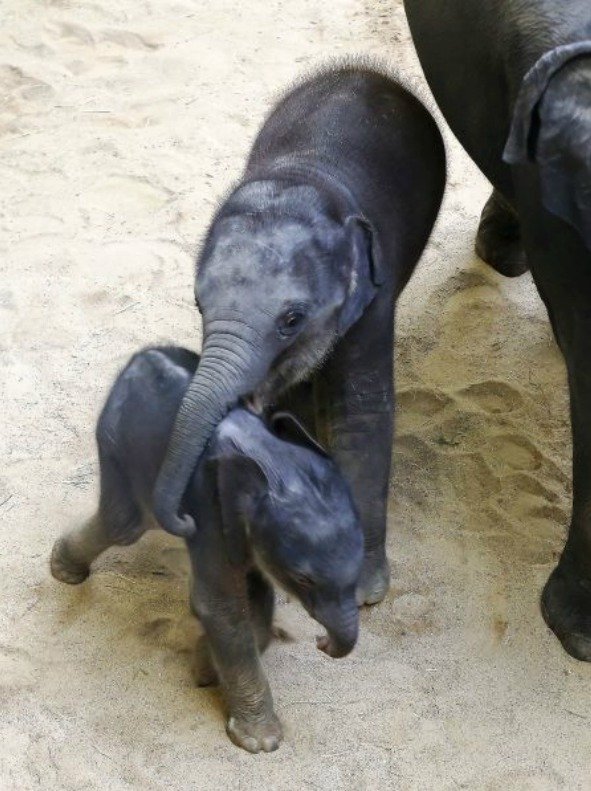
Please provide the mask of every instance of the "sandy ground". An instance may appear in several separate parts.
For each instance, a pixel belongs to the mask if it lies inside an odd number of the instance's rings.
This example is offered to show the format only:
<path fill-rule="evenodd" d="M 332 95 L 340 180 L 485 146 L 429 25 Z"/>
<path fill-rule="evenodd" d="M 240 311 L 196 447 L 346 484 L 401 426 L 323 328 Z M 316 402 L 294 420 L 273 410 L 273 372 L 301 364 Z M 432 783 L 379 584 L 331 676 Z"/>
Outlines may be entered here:
<path fill-rule="evenodd" d="M 472 253 L 473 235 L 488 187 L 447 132 L 451 175 L 444 208 L 432 241 L 400 305 L 397 356 L 398 420 L 389 539 L 394 585 L 383 605 L 364 611 L 360 644 L 350 659 L 330 661 L 313 648 L 317 626 L 293 603 L 281 604 L 278 619 L 295 640 L 270 647 L 265 663 L 287 738 L 278 753 L 253 757 L 237 749 L 225 738 L 219 693 L 193 688 L 188 661 L 198 628 L 187 613 L 187 564 L 182 543 L 160 533 L 101 559 L 91 580 L 77 589 L 55 583 L 48 574 L 47 557 L 56 535 L 89 515 L 95 506 L 97 469 L 92 432 L 98 409 L 119 366 L 141 345 L 171 340 L 198 348 L 198 317 L 192 305 L 192 254 L 217 198 L 238 174 L 250 141 L 272 99 L 297 73 L 332 55 L 361 52 L 389 58 L 409 78 L 421 83 L 400 0 L 267 0 L 202 0 L 1 0 L 0 69 L 2 459 L 0 478 L 0 787 L 4 789 L 508 789 L 589 789 L 591 771 L 591 669 L 567 657 L 539 617 L 537 596 L 562 544 L 568 519 L 570 447 L 563 367 L 530 277 L 507 282 L 485 267 Z"/>

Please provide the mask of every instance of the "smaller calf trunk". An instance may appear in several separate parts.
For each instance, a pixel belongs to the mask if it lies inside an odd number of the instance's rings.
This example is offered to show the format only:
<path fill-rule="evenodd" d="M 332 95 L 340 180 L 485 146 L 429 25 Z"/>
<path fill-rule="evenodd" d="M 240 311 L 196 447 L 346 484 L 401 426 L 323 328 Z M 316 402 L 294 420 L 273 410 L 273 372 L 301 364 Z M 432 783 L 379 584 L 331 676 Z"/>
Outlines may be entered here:
<path fill-rule="evenodd" d="M 330 612 L 321 616 L 317 613 L 315 618 L 327 628 L 327 634 L 316 638 L 317 647 L 332 658 L 341 658 L 347 656 L 353 649 L 357 641 L 359 625 L 359 612 L 356 604 L 354 601 L 352 606 L 344 613 L 339 608 L 331 614 Z"/>

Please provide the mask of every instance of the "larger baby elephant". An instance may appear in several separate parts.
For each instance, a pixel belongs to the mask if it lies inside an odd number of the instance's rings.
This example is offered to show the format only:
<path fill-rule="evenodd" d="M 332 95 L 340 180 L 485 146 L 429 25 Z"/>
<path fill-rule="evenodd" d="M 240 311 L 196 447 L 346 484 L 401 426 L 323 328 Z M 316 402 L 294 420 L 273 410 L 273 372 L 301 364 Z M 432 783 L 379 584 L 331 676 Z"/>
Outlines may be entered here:
<path fill-rule="evenodd" d="M 290 408 L 301 414 L 311 402 L 316 433 L 328 447 L 351 486 L 365 533 L 365 562 L 357 597 L 360 602 L 378 602 L 386 593 L 389 575 L 385 552 L 386 511 L 393 425 L 393 324 L 396 299 L 409 278 L 427 240 L 438 211 L 445 183 L 445 154 L 440 134 L 431 116 L 415 97 L 386 75 L 356 64 L 323 71 L 295 88 L 275 106 L 254 143 L 242 179 L 215 214 L 199 256 L 195 288 L 196 301 L 202 315 L 204 339 L 201 364 L 183 399 L 155 490 L 154 509 L 161 524 L 172 533 L 187 535 L 195 529 L 191 519 L 179 514 L 188 480 L 219 421 L 241 397 L 252 395 L 261 403 L 275 403 L 289 389 Z M 292 387 L 307 379 L 307 387 Z"/>
<path fill-rule="evenodd" d="M 500 272 L 510 276 L 522 273 L 529 267 L 548 310 L 554 333 L 566 361 L 570 391 L 574 457 L 573 506 L 569 536 L 562 556 L 542 594 L 542 614 L 570 655 L 591 662 L 591 6 L 588 0 L 440 0 L 404 0 L 411 31 L 428 82 L 453 131 L 493 185 L 493 193 L 483 211 L 476 246 L 478 254 Z"/>
<path fill-rule="evenodd" d="M 193 571 L 190 601 L 204 628 L 208 640 L 197 647 L 199 683 L 211 683 L 219 675 L 229 705 L 227 732 L 235 743 L 252 752 L 275 750 L 281 740 L 281 727 L 273 709 L 272 696 L 258 657 L 270 640 L 274 592 L 260 570 L 265 570 L 300 601 L 309 613 L 328 630 L 327 636 L 318 638 L 318 647 L 332 657 L 344 657 L 356 644 L 359 618 L 355 595 L 363 558 L 363 535 L 349 489 L 334 463 L 289 414 L 276 414 L 271 431 L 258 416 L 237 407 L 218 425 L 208 448 L 185 493 L 184 506 L 200 528 L 187 542 Z M 101 483 L 98 514 L 86 524 L 56 541 L 51 558 L 52 573 L 59 580 L 73 584 L 84 581 L 96 556 L 111 546 L 132 544 L 144 533 L 151 521 L 151 494 L 178 407 L 198 365 L 198 356 L 180 348 L 145 350 L 134 357 L 116 381 L 99 420 L 97 430 Z"/>

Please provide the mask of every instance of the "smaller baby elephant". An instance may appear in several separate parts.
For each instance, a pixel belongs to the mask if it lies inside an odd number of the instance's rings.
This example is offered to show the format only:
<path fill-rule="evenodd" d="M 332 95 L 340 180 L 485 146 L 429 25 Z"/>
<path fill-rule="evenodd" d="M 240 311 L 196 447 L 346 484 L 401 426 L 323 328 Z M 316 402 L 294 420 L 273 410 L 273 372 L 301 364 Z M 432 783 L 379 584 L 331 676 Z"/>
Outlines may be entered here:
<path fill-rule="evenodd" d="M 199 528 L 186 542 L 192 564 L 191 605 L 206 631 L 196 650 L 198 684 L 206 685 L 220 679 L 228 704 L 227 732 L 235 744 L 251 752 L 276 750 L 283 736 L 259 657 L 271 638 L 274 595 L 267 574 L 298 598 L 310 615 L 325 627 L 328 635 L 317 638 L 317 646 L 332 658 L 348 655 L 356 643 L 359 617 L 355 594 L 363 559 L 363 534 L 348 485 L 331 459 L 287 412 L 272 417 L 270 426 L 243 407 L 233 409 L 218 426 L 186 492 L 184 506 Z M 177 347 L 147 349 L 135 355 L 117 379 L 99 419 L 96 433 L 100 465 L 100 500 L 97 514 L 87 523 L 57 540 L 51 556 L 51 571 L 58 580 L 72 584 L 82 583 L 90 573 L 90 564 L 109 546 L 133 544 L 153 523 L 151 492 L 167 448 L 175 414 L 199 363 L 199 356 Z"/>

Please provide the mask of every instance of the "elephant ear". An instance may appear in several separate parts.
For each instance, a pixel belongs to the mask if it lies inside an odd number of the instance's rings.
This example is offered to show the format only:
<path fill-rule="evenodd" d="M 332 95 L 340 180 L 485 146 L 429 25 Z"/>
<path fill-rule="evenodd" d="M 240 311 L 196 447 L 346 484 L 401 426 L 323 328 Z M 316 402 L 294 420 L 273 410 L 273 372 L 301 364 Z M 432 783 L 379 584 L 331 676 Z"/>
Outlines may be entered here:
<path fill-rule="evenodd" d="M 272 415 L 270 419 L 271 426 L 274 432 L 280 439 L 309 449 L 325 458 L 329 458 L 328 454 L 324 448 L 315 440 L 311 434 L 295 416 L 288 412 L 277 412 Z"/>
<path fill-rule="evenodd" d="M 577 80 L 575 59 L 591 55 L 591 41 L 582 41 L 558 47 L 544 54 L 524 77 L 515 105 L 510 133 L 503 154 L 503 160 L 509 164 L 535 163 L 538 168 L 543 205 L 547 210 L 564 220 L 579 231 L 587 247 L 591 250 L 591 160 L 590 149 L 591 127 L 591 88 L 584 74 Z"/>
<path fill-rule="evenodd" d="M 280 474 L 270 451 L 267 439 L 270 435 L 263 421 L 244 410 L 235 410 L 232 418 L 226 419 L 211 461 L 215 466 L 216 489 L 221 517 L 221 527 L 226 554 L 233 565 L 242 565 L 247 562 L 249 555 L 249 538 L 248 523 L 263 495 L 280 488 Z"/>
<path fill-rule="evenodd" d="M 349 253 L 350 268 L 348 273 L 349 279 L 346 298 L 339 316 L 338 331 L 341 336 L 360 319 L 363 313 L 375 296 L 379 287 L 385 279 L 382 253 L 377 233 L 372 224 L 364 217 L 360 215 L 354 215 L 347 218 L 344 225 Z"/>
<path fill-rule="evenodd" d="M 217 474 L 217 490 L 218 500 L 221 517 L 221 526 L 224 545 L 227 557 L 232 565 L 239 566 L 244 565 L 248 558 L 249 550 L 247 534 L 247 519 L 240 494 L 242 490 L 240 482 L 244 474 L 241 461 L 237 459 L 219 458 L 216 460 Z"/>

